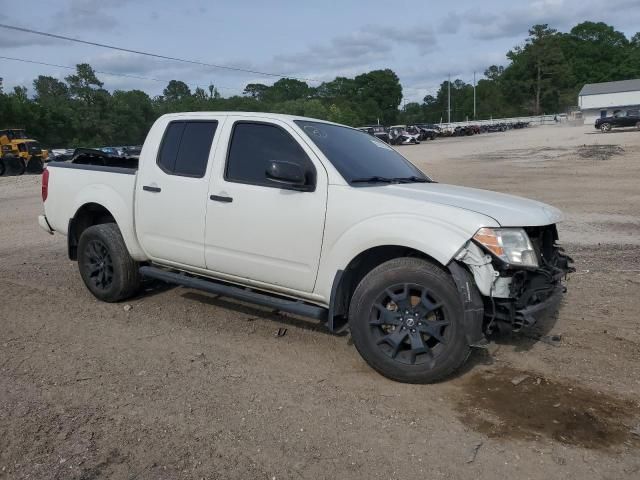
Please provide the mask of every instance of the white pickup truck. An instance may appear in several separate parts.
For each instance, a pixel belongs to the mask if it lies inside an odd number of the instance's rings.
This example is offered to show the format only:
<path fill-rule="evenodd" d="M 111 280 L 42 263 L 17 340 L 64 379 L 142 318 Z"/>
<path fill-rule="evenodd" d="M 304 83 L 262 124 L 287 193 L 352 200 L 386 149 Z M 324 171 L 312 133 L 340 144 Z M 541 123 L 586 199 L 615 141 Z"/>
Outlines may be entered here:
<path fill-rule="evenodd" d="M 78 261 L 81 278 L 95 297 L 108 302 L 118 302 L 135 294 L 145 276 L 321 320 L 334 333 L 349 328 L 356 348 L 368 364 L 387 377 L 403 382 L 428 383 L 447 377 L 465 362 L 471 347 L 486 344 L 485 334 L 497 329 L 517 329 L 534 323 L 538 312 L 555 305 L 563 290 L 562 280 L 571 269 L 570 260 L 558 245 L 556 225 L 562 213 L 548 205 L 514 196 L 436 183 L 381 140 L 352 128 L 313 119 L 265 113 L 203 112 L 164 115 L 153 124 L 138 160 L 86 154 L 68 162 L 51 162 L 43 174 L 42 194 L 45 213 L 38 221 L 47 232 L 67 234 L 69 258 Z"/>

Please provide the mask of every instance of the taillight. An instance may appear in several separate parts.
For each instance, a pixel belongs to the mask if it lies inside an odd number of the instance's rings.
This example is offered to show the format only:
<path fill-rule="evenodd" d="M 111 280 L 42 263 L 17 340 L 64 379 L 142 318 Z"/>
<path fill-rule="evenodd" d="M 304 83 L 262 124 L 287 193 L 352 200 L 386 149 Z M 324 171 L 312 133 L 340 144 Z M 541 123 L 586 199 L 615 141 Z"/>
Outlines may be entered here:
<path fill-rule="evenodd" d="M 47 200 L 48 192 L 49 172 L 47 168 L 45 168 L 42 175 L 42 188 L 41 190 L 43 203 Z"/>

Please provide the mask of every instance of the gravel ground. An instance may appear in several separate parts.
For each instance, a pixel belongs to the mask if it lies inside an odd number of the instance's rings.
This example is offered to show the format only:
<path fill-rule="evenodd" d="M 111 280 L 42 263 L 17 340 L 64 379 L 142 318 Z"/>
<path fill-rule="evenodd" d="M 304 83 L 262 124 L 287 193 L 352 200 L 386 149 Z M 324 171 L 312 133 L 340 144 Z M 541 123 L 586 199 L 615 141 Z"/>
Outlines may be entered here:
<path fill-rule="evenodd" d="M 577 265 L 559 312 L 527 332 L 494 339 L 487 350 L 475 351 L 466 367 L 450 381 L 428 386 L 401 385 L 381 377 L 365 365 L 346 336 L 331 336 L 314 323 L 186 289 L 150 285 L 145 293 L 125 304 L 98 303 L 83 286 L 75 264 L 66 258 L 65 238 L 40 231 L 35 218 L 41 211 L 39 176 L 0 177 L 0 478 L 77 479 L 189 478 L 274 479 L 397 478 L 640 479 L 640 296 L 640 133 L 632 130 L 600 134 L 591 128 L 552 126 L 441 140 L 401 148 L 402 153 L 439 181 L 518 194 L 548 202 L 565 210 L 567 217 L 559 232 Z M 287 328 L 286 336 L 275 336 L 279 328 Z"/>

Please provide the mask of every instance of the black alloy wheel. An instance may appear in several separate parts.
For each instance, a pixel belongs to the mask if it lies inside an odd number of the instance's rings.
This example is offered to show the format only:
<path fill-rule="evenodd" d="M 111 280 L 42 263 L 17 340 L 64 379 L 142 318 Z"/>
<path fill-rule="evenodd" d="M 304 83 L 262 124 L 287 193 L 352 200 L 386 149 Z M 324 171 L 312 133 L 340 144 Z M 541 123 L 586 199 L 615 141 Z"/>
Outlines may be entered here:
<path fill-rule="evenodd" d="M 113 260 L 107 246 L 100 240 L 94 239 L 89 242 L 84 252 L 88 276 L 95 287 L 100 290 L 107 291 L 110 289 L 113 283 L 114 271 Z"/>
<path fill-rule="evenodd" d="M 141 284 L 139 272 L 139 264 L 130 256 L 119 228 L 115 223 L 105 223 L 91 226 L 85 229 L 80 236 L 77 249 L 78 266 L 82 278 L 86 286 L 96 298 L 108 302 L 117 302 L 131 297 L 138 291 Z"/>
<path fill-rule="evenodd" d="M 426 259 L 410 257 L 399 257 L 380 264 L 364 276 L 353 294 L 349 309 L 349 326 L 354 345 L 363 358 L 373 369 L 393 380 L 410 383 L 430 383 L 439 381 L 455 372 L 465 361 L 470 351 L 465 332 L 463 305 L 457 288 L 450 274 L 440 266 Z"/>
<path fill-rule="evenodd" d="M 388 357 L 400 363 L 409 365 L 426 364 L 433 368 L 436 356 L 447 342 L 449 321 L 446 317 L 442 304 L 435 294 L 422 285 L 404 283 L 391 286 L 379 294 L 370 312 L 369 327 L 379 349 Z"/>

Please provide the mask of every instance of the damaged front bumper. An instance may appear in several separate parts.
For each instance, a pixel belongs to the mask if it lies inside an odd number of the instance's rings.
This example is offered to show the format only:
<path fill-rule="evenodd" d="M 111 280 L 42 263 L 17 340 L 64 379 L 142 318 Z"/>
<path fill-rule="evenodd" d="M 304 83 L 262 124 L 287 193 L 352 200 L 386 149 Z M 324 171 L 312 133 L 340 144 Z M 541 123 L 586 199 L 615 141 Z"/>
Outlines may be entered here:
<path fill-rule="evenodd" d="M 526 229 L 538 257 L 539 267 L 517 267 L 498 260 L 470 241 L 456 257 L 457 261 L 465 265 L 472 275 L 482 299 L 484 309 L 483 332 L 489 334 L 495 330 L 506 331 L 516 331 L 522 328 L 531 326 L 548 312 L 557 308 L 566 289 L 564 283 L 568 273 L 573 271 L 572 260 L 557 243 L 557 233 L 555 225 Z"/>
<path fill-rule="evenodd" d="M 562 298 L 562 294 L 566 292 L 565 281 L 568 273 L 575 271 L 571 265 L 572 259 L 564 253 L 560 247 L 556 247 L 553 258 L 537 269 L 517 270 L 504 273 L 511 274 L 510 293 L 509 298 L 491 298 L 486 301 L 485 315 L 490 319 L 486 328 L 490 331 L 495 328 L 516 331 L 524 327 L 530 327 L 548 312 L 557 309 Z"/>

